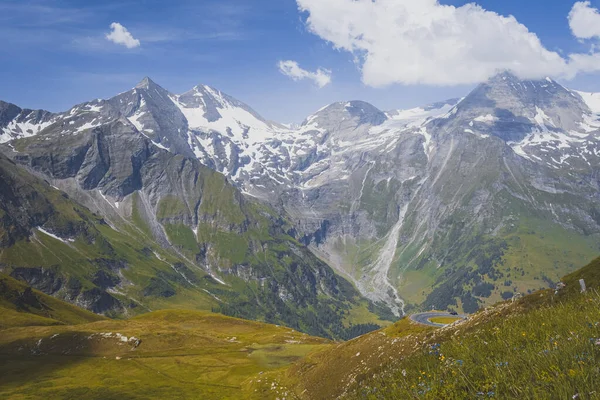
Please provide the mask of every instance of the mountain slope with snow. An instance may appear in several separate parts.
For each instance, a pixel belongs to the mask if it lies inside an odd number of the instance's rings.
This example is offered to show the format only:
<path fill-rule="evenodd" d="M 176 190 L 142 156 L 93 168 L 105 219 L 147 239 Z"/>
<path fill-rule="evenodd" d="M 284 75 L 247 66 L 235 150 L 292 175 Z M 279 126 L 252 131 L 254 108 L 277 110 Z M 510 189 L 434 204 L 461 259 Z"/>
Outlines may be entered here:
<path fill-rule="evenodd" d="M 413 109 L 384 112 L 363 101 L 340 102 L 323 107 L 297 127 L 270 123 L 245 104 L 209 86 L 199 85 L 184 94 L 174 95 L 146 78 L 136 88 L 108 100 L 82 104 L 63 114 L 32 113 L 4 106 L 0 121 L 5 130 L 1 140 L 18 149 L 18 137 L 65 137 L 119 122 L 148 140 L 154 147 L 191 158 L 227 176 L 243 192 L 267 202 L 294 221 L 293 234 L 348 279 L 367 297 L 399 315 L 403 307 L 456 305 L 468 311 L 501 298 L 501 293 L 531 290 L 543 286 L 595 255 L 600 227 L 599 170 L 600 160 L 600 95 L 569 90 L 553 80 L 523 81 L 505 72 L 483 83 L 465 97 Z M 33 124 L 33 129 L 11 128 L 21 121 Z M 122 193 L 110 192 L 116 202 L 122 203 Z"/>

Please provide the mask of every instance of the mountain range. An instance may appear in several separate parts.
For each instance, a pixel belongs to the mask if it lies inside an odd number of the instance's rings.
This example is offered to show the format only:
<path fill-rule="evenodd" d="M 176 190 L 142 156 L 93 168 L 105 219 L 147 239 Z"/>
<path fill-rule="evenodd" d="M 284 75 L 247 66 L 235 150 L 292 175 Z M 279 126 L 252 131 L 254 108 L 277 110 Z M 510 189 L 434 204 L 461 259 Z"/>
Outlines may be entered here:
<path fill-rule="evenodd" d="M 40 290 L 98 312 L 119 315 L 169 307 L 213 309 L 231 315 L 279 323 L 319 336 L 349 337 L 398 317 L 411 308 L 452 308 L 469 312 L 512 295 L 548 286 L 598 254 L 600 226 L 600 95 L 569 90 L 551 79 L 524 81 L 504 72 L 479 85 L 465 97 L 409 110 L 382 111 L 363 101 L 340 102 L 323 107 L 297 127 L 267 121 L 247 105 L 209 86 L 200 85 L 181 95 L 172 94 L 146 77 L 134 88 L 113 98 L 80 104 L 63 113 L 27 110 L 0 101 L 0 147 L 3 178 L 0 243 L 0 269 Z"/>

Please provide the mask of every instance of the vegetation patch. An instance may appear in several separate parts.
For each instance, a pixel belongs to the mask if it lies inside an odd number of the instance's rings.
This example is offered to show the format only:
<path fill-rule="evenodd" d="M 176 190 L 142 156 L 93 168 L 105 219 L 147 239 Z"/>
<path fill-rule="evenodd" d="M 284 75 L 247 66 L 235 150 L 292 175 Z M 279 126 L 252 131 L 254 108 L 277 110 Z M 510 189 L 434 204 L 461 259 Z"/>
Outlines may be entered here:
<path fill-rule="evenodd" d="M 14 328 L 0 332 L 0 351 L 3 361 L 0 365 L 0 398 L 34 398 L 139 399 L 155 398 L 174 399 L 251 399 L 274 398 L 272 389 L 264 396 L 255 391 L 248 381 L 265 381 L 271 373 L 287 367 L 308 354 L 329 345 L 327 340 L 308 336 L 287 328 L 236 319 L 209 313 L 182 311 L 161 311 L 124 321 L 104 321 L 76 326 Z"/>
<path fill-rule="evenodd" d="M 428 320 L 433 323 L 438 324 L 448 325 L 460 320 L 460 318 L 450 317 L 435 317 Z"/>

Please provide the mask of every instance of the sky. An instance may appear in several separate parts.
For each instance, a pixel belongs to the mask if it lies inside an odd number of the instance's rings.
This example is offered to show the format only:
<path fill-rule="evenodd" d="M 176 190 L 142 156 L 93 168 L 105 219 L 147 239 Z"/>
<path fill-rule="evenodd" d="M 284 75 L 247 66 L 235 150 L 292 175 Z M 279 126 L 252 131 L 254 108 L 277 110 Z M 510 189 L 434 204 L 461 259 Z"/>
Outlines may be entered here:
<path fill-rule="evenodd" d="M 27 108 L 63 111 L 76 104 L 98 98 L 109 98 L 133 87 L 146 76 L 173 93 L 183 93 L 198 84 L 210 85 L 248 104 L 266 118 L 283 123 L 298 122 L 325 105 L 337 101 L 364 100 L 383 110 L 410 108 L 465 95 L 477 84 L 500 70 L 510 69 L 523 78 L 553 77 L 570 88 L 587 91 L 600 91 L 600 12 L 600 1 L 540 0 L 481 0 L 476 3 L 456 0 L 245 0 L 102 0 L 0 0 L 0 99 Z"/>

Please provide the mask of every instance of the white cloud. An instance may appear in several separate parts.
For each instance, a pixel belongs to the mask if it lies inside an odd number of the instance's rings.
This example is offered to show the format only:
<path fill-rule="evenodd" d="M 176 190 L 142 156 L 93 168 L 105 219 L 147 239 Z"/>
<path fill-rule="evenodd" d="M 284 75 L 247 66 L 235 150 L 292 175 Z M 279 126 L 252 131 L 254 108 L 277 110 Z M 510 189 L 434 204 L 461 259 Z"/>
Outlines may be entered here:
<path fill-rule="evenodd" d="M 332 76 L 331 71 L 322 68 L 318 68 L 316 72 L 311 72 L 303 69 L 299 66 L 297 62 L 289 60 L 287 61 L 280 61 L 278 65 L 280 72 L 296 81 L 306 79 L 312 80 L 320 89 L 326 86 L 331 83 L 331 78 Z"/>
<path fill-rule="evenodd" d="M 336 48 L 351 52 L 355 57 L 362 71 L 362 79 L 365 84 L 377 87 L 396 83 L 442 85 L 470 84 L 480 82 L 502 70 L 510 70 L 522 78 L 540 78 L 546 76 L 572 78 L 580 72 L 600 71 L 600 54 L 571 54 L 565 58 L 556 52 L 546 49 L 537 36 L 512 16 L 505 17 L 472 3 L 459 7 L 444 5 L 435 0 L 296 0 L 300 10 L 309 13 L 306 22 L 310 31 L 329 42 Z M 586 13 L 586 22 L 597 17 L 597 10 L 590 11 L 588 2 L 575 3 L 573 14 L 579 17 L 582 8 Z M 587 29 L 583 34 L 589 36 L 591 31 Z M 573 31 L 582 34 L 578 27 Z"/>
<path fill-rule="evenodd" d="M 122 25 L 119 23 L 115 22 L 110 25 L 111 31 L 110 33 L 106 35 L 106 39 L 116 44 L 122 45 L 130 49 L 135 48 L 140 46 L 140 41 L 134 38 L 130 32 Z"/>
<path fill-rule="evenodd" d="M 597 9 L 591 7 L 591 3 L 588 1 L 580 1 L 575 3 L 568 17 L 570 27 L 574 36 L 580 39 L 590 39 L 596 37 L 600 37 L 600 14 Z"/>

